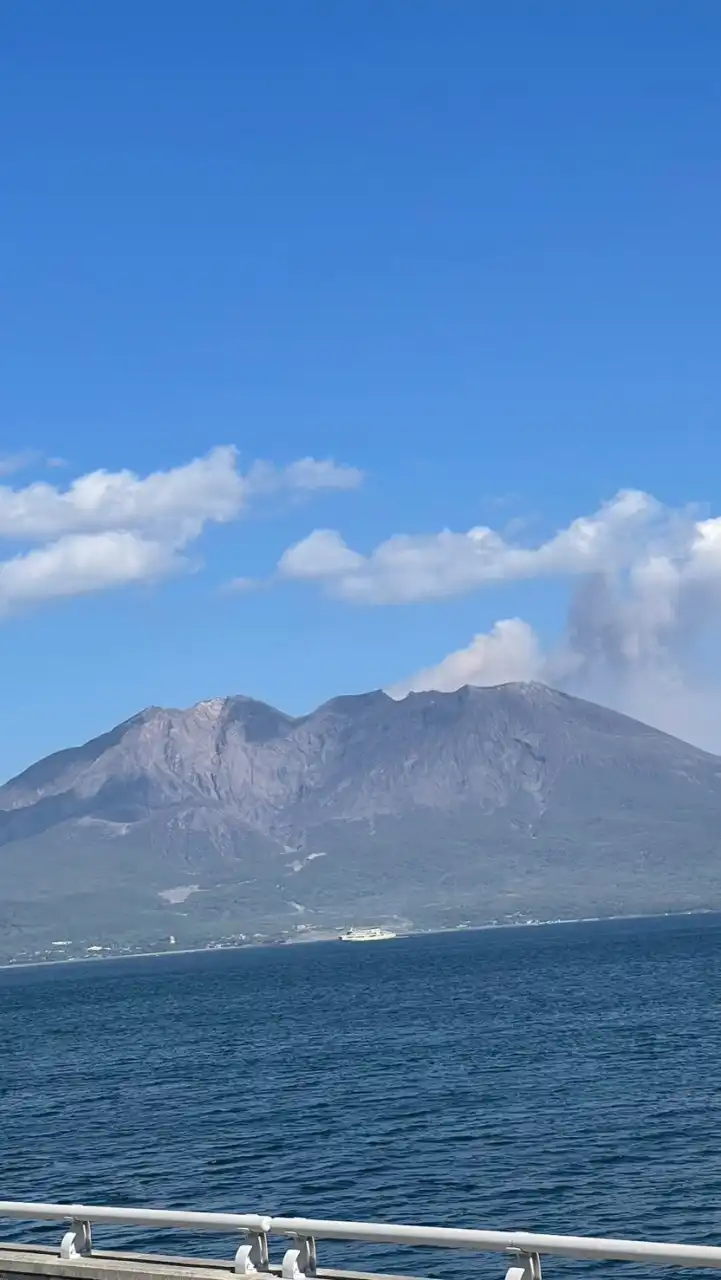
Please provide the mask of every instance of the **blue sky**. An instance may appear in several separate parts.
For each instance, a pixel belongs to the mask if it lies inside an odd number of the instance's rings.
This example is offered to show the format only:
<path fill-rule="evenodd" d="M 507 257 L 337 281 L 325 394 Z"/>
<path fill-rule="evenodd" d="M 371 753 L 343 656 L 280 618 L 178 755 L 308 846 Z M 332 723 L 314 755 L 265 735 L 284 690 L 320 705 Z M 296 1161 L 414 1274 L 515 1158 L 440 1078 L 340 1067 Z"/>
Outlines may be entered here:
<path fill-rule="evenodd" d="M 3 720 L 0 772 L 5 777 L 46 752 L 89 737 L 148 704 L 178 705 L 240 691 L 299 713 L 340 692 L 399 685 L 488 634 L 471 656 L 425 679 L 449 688 L 461 668 L 479 683 L 525 675 L 551 679 L 711 745 L 708 726 L 677 719 L 691 694 L 708 707 L 717 676 L 715 518 L 721 511 L 720 439 L 721 8 L 715 0 L 486 0 L 233 2 L 57 5 L 50 0 L 10 0 L 0 18 L 0 96 L 3 118 L 0 572 Z M 189 464 L 210 455 L 206 507 Z M 362 471 L 305 471 L 291 469 L 305 458 Z M 635 507 L 612 502 L 625 489 L 647 495 Z M 492 631 L 505 619 L 522 619 L 523 634 Z M 462 534 L 490 528 L 480 553 Z M 305 542 L 316 530 L 333 531 L 331 543 Z M 462 540 L 438 544 L 444 528 Z"/>

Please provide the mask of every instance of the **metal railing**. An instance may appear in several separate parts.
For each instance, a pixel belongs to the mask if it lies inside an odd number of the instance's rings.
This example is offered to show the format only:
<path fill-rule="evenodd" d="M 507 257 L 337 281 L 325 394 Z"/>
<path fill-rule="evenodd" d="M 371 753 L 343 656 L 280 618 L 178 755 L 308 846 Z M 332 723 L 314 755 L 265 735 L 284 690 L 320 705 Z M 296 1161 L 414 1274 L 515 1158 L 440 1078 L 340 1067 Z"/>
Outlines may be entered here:
<path fill-rule="evenodd" d="M 421 1226 L 226 1213 L 0 1201 L 0 1219 L 69 1222 L 60 1244 L 59 1257 L 67 1261 L 86 1259 L 92 1252 L 92 1225 L 120 1225 L 149 1228 L 168 1228 L 238 1234 L 242 1236 L 233 1265 L 236 1274 L 248 1276 L 279 1271 L 284 1280 L 300 1280 L 317 1275 L 317 1240 L 326 1240 L 504 1254 L 507 1259 L 506 1280 L 541 1280 L 541 1259 L 543 1255 L 590 1261 L 606 1260 L 658 1266 L 721 1269 L 721 1247 L 606 1238 Z M 271 1266 L 269 1244 L 271 1236 L 290 1238 L 280 1266 Z"/>

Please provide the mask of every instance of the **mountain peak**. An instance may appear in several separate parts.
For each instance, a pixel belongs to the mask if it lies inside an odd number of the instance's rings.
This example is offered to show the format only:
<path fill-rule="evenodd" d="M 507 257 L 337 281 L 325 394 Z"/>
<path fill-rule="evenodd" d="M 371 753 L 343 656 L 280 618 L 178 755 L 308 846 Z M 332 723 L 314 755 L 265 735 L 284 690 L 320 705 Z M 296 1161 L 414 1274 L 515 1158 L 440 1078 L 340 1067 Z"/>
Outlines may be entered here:
<path fill-rule="evenodd" d="M 380 690 L 334 698 L 306 716 L 294 717 L 245 695 L 208 698 L 185 710 L 151 707 L 91 741 L 41 760 L 0 789 L 0 906 L 38 935 L 55 936 L 59 917 L 86 932 L 96 917 L 111 935 L 181 936 L 189 944 L 223 930 L 256 933 L 326 928 L 397 917 L 423 928 L 466 919 L 481 923 L 522 912 L 550 915 L 586 915 L 721 906 L 721 872 L 716 838 L 721 818 L 721 760 L 639 723 L 534 681 L 411 694 L 398 702 Z M 187 895 L 171 910 L 176 891 Z"/>
<path fill-rule="evenodd" d="M 366 712 L 372 709 L 382 707 L 393 701 L 387 693 L 380 689 L 361 693 L 336 696 L 321 705 L 314 714 L 329 710 L 340 711 L 346 714 L 353 714 L 357 712 Z"/>

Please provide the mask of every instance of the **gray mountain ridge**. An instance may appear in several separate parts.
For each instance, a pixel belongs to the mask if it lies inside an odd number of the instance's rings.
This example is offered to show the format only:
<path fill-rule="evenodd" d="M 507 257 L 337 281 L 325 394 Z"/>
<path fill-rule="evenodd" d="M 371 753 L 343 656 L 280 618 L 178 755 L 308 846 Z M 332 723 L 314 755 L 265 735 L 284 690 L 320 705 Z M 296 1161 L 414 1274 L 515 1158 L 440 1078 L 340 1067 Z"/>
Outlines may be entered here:
<path fill-rule="evenodd" d="M 51 936 L 79 940 L 155 939 L 171 933 L 188 945 L 231 934 L 289 936 L 365 923 L 428 928 L 506 920 L 721 908 L 721 759 L 609 710 L 534 683 L 411 695 L 397 702 L 381 691 L 333 699 L 306 716 L 293 717 L 245 696 L 212 699 L 185 710 L 149 708 L 88 743 L 46 757 L 0 788 L 0 955 L 16 950 L 27 938 L 44 945 Z"/>

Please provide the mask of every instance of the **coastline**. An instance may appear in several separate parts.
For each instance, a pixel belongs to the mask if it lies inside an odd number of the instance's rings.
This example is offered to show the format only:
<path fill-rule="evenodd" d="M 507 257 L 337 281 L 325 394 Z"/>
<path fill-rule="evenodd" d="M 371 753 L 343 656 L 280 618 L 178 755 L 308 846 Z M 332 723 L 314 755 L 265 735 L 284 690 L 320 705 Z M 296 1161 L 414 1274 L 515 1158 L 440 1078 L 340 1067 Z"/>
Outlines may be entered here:
<path fill-rule="evenodd" d="M 333 943 L 340 941 L 336 935 L 325 937 L 291 938 L 276 942 L 239 943 L 226 946 L 198 946 L 112 955 L 77 956 L 64 958 L 0 963 L 0 973 L 40 968 L 152 959 L 188 955 L 272 949 Z M 473 934 L 487 931 L 541 928 L 582 924 L 589 925 L 638 920 L 682 919 L 692 917 L 721 916 L 721 912 L 709 907 L 680 911 L 618 914 L 607 916 L 561 918 L 556 919 L 482 924 L 459 929 L 454 927 L 423 930 L 409 930 L 382 941 L 397 942 L 410 938 Z M 355 945 L 362 945 L 361 939 Z"/>

